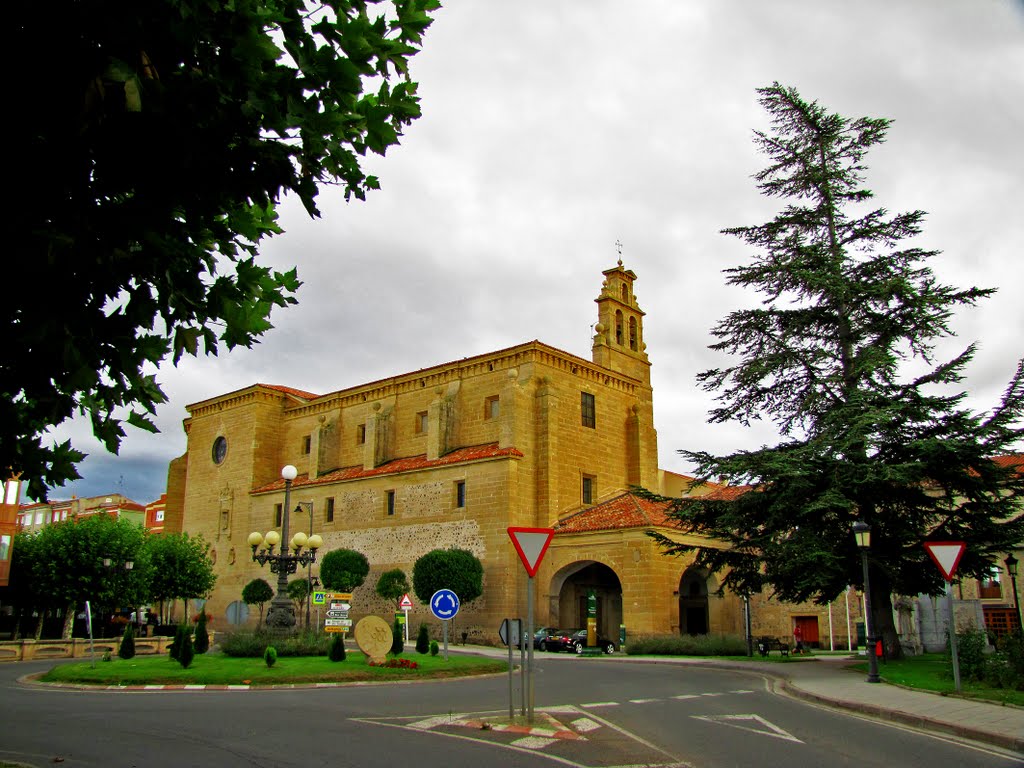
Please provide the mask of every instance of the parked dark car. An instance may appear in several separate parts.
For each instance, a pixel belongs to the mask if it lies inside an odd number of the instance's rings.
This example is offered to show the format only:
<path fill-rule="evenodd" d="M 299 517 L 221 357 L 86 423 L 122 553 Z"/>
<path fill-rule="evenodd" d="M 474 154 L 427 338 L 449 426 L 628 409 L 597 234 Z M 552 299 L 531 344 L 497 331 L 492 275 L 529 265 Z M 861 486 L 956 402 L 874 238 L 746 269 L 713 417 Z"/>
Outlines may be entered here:
<path fill-rule="evenodd" d="M 557 628 L 551 627 L 541 627 L 536 629 L 534 633 L 533 644 L 534 649 L 546 650 L 546 642 L 547 638 L 550 634 L 558 631 Z"/>
<path fill-rule="evenodd" d="M 587 629 L 581 629 L 573 632 L 569 638 L 570 647 L 578 654 L 582 654 L 587 644 Z M 597 646 L 606 654 L 610 654 L 616 651 L 615 644 L 611 641 L 598 635 Z"/>
<path fill-rule="evenodd" d="M 580 630 L 575 629 L 552 629 L 544 640 L 537 645 L 542 650 L 556 652 L 566 650 L 573 650 L 572 635 Z"/>

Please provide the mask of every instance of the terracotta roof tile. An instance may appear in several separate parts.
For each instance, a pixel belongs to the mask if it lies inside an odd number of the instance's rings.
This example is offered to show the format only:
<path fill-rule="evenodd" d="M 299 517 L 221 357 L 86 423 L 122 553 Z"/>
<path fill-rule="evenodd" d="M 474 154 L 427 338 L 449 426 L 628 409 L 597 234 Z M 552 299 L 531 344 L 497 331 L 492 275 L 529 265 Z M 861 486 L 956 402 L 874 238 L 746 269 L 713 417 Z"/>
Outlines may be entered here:
<path fill-rule="evenodd" d="M 506 448 L 499 448 L 497 443 L 481 445 L 457 449 L 435 460 L 427 460 L 425 454 L 392 460 L 378 467 L 367 470 L 361 465 L 337 469 L 311 480 L 306 476 L 299 476 L 293 481 L 292 488 L 323 484 L 433 468 L 480 460 L 506 457 L 523 458 L 523 453 L 514 447 Z M 282 478 L 255 489 L 251 493 L 260 493 L 284 489 L 285 482 Z"/>
<path fill-rule="evenodd" d="M 555 535 L 595 531 L 670 525 L 670 521 L 666 514 L 670 502 L 654 502 L 628 492 L 609 500 L 572 514 L 558 522 L 554 527 Z"/>
<path fill-rule="evenodd" d="M 289 387 L 280 385 L 262 384 L 257 384 L 257 386 L 281 392 L 290 396 L 303 400 L 313 400 L 319 398 L 320 395 Z"/>

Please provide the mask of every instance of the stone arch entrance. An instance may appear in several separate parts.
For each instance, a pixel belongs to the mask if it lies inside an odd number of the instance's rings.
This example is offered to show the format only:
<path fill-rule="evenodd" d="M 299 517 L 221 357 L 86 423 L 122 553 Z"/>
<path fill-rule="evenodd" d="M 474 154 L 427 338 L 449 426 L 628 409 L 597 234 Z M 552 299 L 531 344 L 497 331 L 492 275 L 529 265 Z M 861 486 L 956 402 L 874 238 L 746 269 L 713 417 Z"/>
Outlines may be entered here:
<path fill-rule="evenodd" d="M 710 628 L 708 576 L 704 569 L 686 568 L 680 579 L 678 591 L 679 603 L 679 633 L 692 635 L 707 634 Z"/>
<path fill-rule="evenodd" d="M 597 597 L 597 629 L 602 636 L 614 639 L 619 636 L 619 627 L 622 622 L 622 585 L 616 573 L 608 566 L 596 561 L 580 561 L 564 567 L 553 575 L 549 592 L 550 597 L 549 624 L 561 628 L 585 628 L 587 624 L 587 596 L 592 589 Z"/>

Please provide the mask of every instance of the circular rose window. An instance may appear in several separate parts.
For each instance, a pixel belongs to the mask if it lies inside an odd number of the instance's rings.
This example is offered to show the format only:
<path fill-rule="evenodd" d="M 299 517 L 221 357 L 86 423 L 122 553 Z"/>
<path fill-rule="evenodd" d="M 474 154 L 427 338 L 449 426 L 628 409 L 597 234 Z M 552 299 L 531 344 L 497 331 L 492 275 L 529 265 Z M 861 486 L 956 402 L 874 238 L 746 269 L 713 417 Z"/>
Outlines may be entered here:
<path fill-rule="evenodd" d="M 212 449 L 212 458 L 215 464 L 221 464 L 225 459 L 227 451 L 227 441 L 223 436 L 219 436 L 214 441 Z"/>

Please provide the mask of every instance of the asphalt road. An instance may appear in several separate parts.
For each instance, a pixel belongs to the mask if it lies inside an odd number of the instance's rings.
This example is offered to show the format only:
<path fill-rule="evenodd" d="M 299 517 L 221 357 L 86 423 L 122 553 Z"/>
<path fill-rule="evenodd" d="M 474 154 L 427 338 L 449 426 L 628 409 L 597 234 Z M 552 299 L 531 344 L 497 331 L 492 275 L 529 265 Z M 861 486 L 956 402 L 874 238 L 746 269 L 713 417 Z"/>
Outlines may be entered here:
<path fill-rule="evenodd" d="M 340 767 L 491 768 L 565 765 L 604 768 L 612 766 L 807 766 L 1007 768 L 1024 764 L 1020 758 L 992 749 L 983 749 L 816 707 L 773 693 L 762 678 L 745 672 L 537 654 L 534 734 L 507 729 L 508 683 L 507 676 L 416 684 L 253 691 L 93 692 L 23 686 L 17 676 L 46 668 L 48 663 L 0 664 L 0 758 L 34 765 L 174 767 L 191 766 Z"/>

